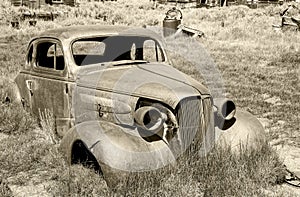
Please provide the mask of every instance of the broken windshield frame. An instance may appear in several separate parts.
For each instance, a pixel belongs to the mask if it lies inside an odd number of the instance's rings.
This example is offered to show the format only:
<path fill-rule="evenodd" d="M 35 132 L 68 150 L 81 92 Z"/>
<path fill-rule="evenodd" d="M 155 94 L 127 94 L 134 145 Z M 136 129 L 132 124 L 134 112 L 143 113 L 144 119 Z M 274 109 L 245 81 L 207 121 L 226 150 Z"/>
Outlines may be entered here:
<path fill-rule="evenodd" d="M 71 48 L 72 56 L 74 61 L 77 66 L 83 66 L 102 63 L 109 62 L 121 61 L 136 62 L 165 62 L 166 59 L 162 48 L 158 42 L 154 39 L 149 37 L 137 36 L 111 36 L 109 37 L 100 37 L 84 38 L 76 40 L 71 43 Z"/>

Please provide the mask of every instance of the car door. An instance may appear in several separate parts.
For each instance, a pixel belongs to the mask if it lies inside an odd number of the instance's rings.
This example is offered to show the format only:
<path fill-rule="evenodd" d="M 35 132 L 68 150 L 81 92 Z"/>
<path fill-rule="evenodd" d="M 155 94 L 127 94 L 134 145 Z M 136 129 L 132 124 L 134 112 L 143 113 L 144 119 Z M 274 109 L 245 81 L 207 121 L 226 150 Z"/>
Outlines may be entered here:
<path fill-rule="evenodd" d="M 15 82 L 17 85 L 20 95 L 21 102 L 23 106 L 27 111 L 31 111 L 32 107 L 32 96 L 31 85 L 32 78 L 31 73 L 31 69 L 33 61 L 33 49 L 34 47 L 32 41 L 29 45 L 28 50 L 27 48 L 26 61 L 25 66 L 21 69 L 20 73 L 16 76 L 15 81 Z"/>
<path fill-rule="evenodd" d="M 70 113 L 70 104 L 69 102 L 70 98 L 69 89 L 68 72 L 64 55 L 62 45 L 59 41 L 55 39 L 48 39 L 41 39 L 37 40 L 34 44 L 33 61 L 31 79 L 27 81 L 27 88 L 30 93 L 31 97 L 31 106 L 33 113 L 39 115 L 47 110 L 52 113 L 55 119 L 55 123 L 56 129 L 58 134 L 62 136 L 65 131 L 71 126 Z"/>

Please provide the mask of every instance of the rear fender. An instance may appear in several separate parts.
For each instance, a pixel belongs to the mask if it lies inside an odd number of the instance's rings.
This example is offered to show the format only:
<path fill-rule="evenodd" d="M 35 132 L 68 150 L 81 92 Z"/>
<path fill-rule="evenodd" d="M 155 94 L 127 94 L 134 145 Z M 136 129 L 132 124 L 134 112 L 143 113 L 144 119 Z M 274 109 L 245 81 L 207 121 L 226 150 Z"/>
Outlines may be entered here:
<path fill-rule="evenodd" d="M 14 82 L 9 82 L 8 87 L 8 89 L 5 95 L 4 100 L 5 102 L 17 104 L 21 105 L 22 103 L 22 101 L 19 89 L 16 83 Z"/>

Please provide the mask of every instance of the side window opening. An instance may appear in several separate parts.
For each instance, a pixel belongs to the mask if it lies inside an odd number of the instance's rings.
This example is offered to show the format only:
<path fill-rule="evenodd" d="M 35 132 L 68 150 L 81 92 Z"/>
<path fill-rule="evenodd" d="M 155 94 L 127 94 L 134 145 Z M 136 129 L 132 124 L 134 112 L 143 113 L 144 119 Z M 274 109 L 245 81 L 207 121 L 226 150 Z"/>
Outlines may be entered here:
<path fill-rule="evenodd" d="M 104 57 L 105 50 L 106 48 L 106 44 L 103 42 L 97 40 L 93 40 L 89 41 L 84 40 L 82 41 L 77 41 L 73 43 L 72 48 L 73 56 L 76 64 L 80 66 L 85 65 L 100 63 L 103 61 Z"/>
<path fill-rule="evenodd" d="M 164 61 L 161 51 L 161 50 L 158 45 L 154 40 L 145 40 L 145 41 L 143 45 L 143 59 L 150 62 L 160 62 Z"/>
<path fill-rule="evenodd" d="M 63 53 L 60 45 L 56 43 L 52 42 L 42 42 L 44 43 L 39 43 L 37 46 L 37 66 L 41 67 L 48 68 L 55 70 L 64 70 L 65 65 Z"/>
<path fill-rule="evenodd" d="M 33 57 L 33 45 L 31 45 L 27 55 L 27 62 L 29 65 L 32 61 Z"/>

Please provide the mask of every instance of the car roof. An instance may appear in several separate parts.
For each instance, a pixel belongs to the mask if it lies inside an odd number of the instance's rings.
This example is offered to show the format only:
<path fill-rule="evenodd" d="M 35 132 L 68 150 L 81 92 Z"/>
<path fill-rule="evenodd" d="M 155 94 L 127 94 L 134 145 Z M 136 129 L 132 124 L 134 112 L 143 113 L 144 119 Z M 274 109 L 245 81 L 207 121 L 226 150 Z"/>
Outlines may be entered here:
<path fill-rule="evenodd" d="M 135 36 L 133 35 L 151 37 L 153 38 L 160 39 L 158 35 L 152 31 L 148 29 L 144 28 L 131 27 L 127 26 L 97 25 L 80 25 L 78 26 L 71 26 L 54 29 L 46 31 L 42 33 L 37 37 L 35 38 L 44 37 L 49 37 L 56 38 L 62 40 L 70 39 L 73 40 L 77 38 L 86 37 L 103 36 L 120 35 L 124 35 Z"/>

